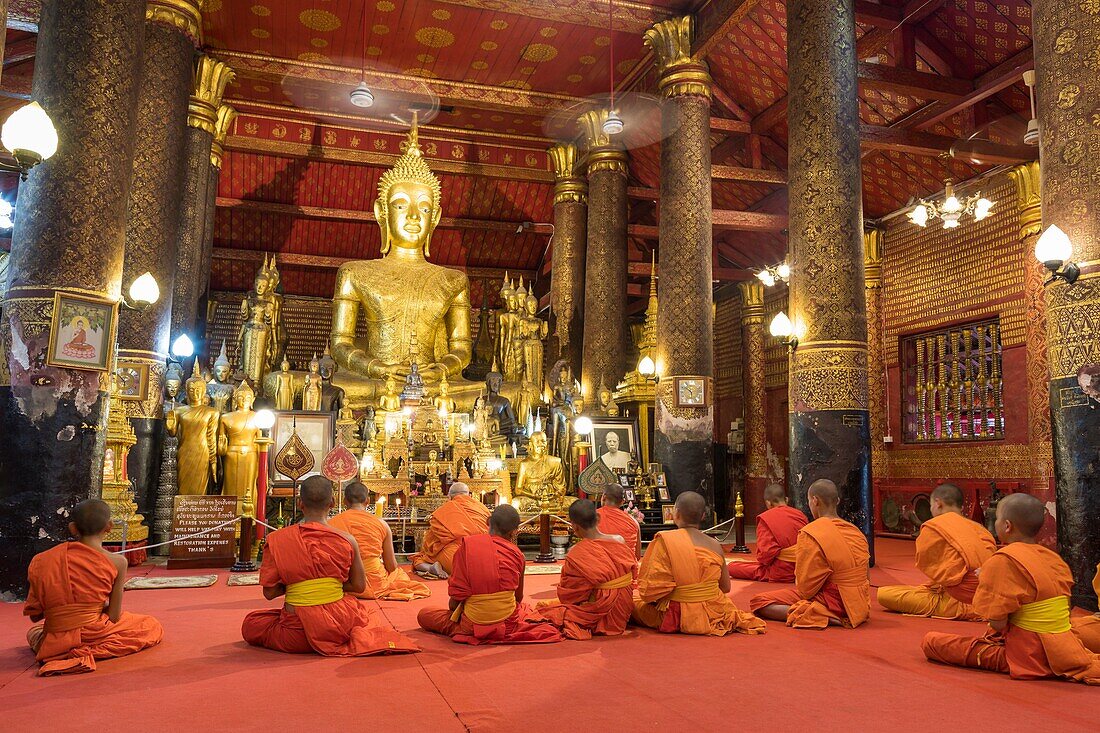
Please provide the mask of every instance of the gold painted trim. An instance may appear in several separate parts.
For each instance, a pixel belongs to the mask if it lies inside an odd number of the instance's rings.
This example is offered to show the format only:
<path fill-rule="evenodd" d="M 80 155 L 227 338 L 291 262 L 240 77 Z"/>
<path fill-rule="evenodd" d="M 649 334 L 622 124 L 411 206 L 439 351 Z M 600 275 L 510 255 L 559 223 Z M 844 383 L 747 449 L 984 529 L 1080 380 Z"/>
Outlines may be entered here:
<path fill-rule="evenodd" d="M 588 173 L 590 177 L 595 173 L 603 171 L 610 171 L 624 175 L 628 175 L 627 153 L 623 150 L 611 148 L 591 150 L 588 156 Z"/>
<path fill-rule="evenodd" d="M 146 21 L 159 24 L 183 33 L 196 48 L 203 46 L 202 21 L 201 11 L 194 0 L 148 0 L 145 15 Z"/>
<path fill-rule="evenodd" d="M 218 122 L 218 111 L 227 86 L 232 82 L 236 74 L 228 65 L 207 55 L 201 55 L 197 61 L 193 73 L 193 92 L 189 100 L 188 117 L 188 125 L 215 135 Z"/>
<path fill-rule="evenodd" d="M 236 110 L 229 105 L 223 104 L 218 107 L 217 118 L 213 132 L 213 138 L 211 142 L 211 165 L 220 170 L 223 162 L 225 147 L 229 129 L 237 116 Z"/>
<path fill-rule="evenodd" d="M 658 22 L 644 34 L 644 43 L 653 50 L 655 63 L 659 74 L 658 88 L 666 98 L 678 96 L 701 96 L 709 99 L 711 95 L 712 80 L 705 62 L 693 60 L 691 53 L 694 36 L 694 18 L 689 15 Z"/>
<path fill-rule="evenodd" d="M 558 0 L 436 0 L 442 3 L 470 8 L 475 8 L 522 17 L 581 25 L 595 29 L 606 30 L 608 21 L 608 3 L 604 0 L 575 0 L 566 6 Z M 616 0 L 613 8 L 614 26 L 616 30 L 640 33 L 656 21 L 668 17 L 669 13 L 665 8 L 627 0 Z"/>
<path fill-rule="evenodd" d="M 744 281 L 737 284 L 741 294 L 741 321 L 743 326 L 763 324 L 764 320 L 764 293 L 765 289 L 762 282 L 757 281 Z"/>
<path fill-rule="evenodd" d="M 1015 167 L 1008 171 L 1009 177 L 1015 182 L 1017 191 L 1017 202 L 1020 220 L 1020 239 L 1030 236 L 1039 234 L 1042 229 L 1041 194 L 1041 179 L 1039 162 L 1033 161 Z"/>
<path fill-rule="evenodd" d="M 885 244 L 885 232 L 880 229 L 872 229 L 864 233 L 864 264 L 865 288 L 877 288 L 882 286 L 882 266 Z"/>

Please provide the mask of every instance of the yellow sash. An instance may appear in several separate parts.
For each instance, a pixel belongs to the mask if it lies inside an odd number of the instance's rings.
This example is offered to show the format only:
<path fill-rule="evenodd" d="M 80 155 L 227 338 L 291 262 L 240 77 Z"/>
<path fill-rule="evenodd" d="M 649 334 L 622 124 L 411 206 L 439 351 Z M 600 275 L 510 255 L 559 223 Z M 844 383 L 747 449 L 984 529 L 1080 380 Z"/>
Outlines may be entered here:
<path fill-rule="evenodd" d="M 452 614 L 451 621 L 458 622 L 463 615 L 473 623 L 480 625 L 490 625 L 498 623 L 510 617 L 516 610 L 515 591 L 501 591 L 494 593 L 472 595 L 459 605 Z"/>
<path fill-rule="evenodd" d="M 1069 618 L 1070 606 L 1069 598 L 1065 596 L 1056 596 L 1048 599 L 1022 605 L 1020 609 L 1009 616 L 1009 622 L 1015 626 L 1036 633 L 1063 633 L 1072 630 Z"/>
<path fill-rule="evenodd" d="M 782 549 L 777 555 L 777 559 L 788 562 L 793 563 L 796 561 L 797 551 L 796 546 L 790 546 Z"/>
<path fill-rule="evenodd" d="M 657 606 L 658 611 L 666 611 L 671 601 L 685 603 L 706 602 L 720 597 L 722 593 L 716 581 L 705 581 L 697 583 L 678 586 L 667 596 L 658 601 Z"/>
<path fill-rule="evenodd" d="M 619 577 L 596 586 L 596 589 L 603 590 L 617 589 L 629 587 L 633 584 L 633 573 L 628 573 Z"/>
<path fill-rule="evenodd" d="M 290 605 L 300 607 L 317 606 L 335 602 L 341 600 L 344 594 L 342 581 L 335 578 L 326 577 L 312 579 L 289 584 L 286 591 L 285 602 Z"/>
<path fill-rule="evenodd" d="M 75 630 L 98 620 L 103 613 L 104 604 L 100 603 L 81 604 L 73 603 L 44 610 L 44 630 L 49 633 L 61 633 Z"/>
<path fill-rule="evenodd" d="M 376 557 L 368 557 L 363 559 L 364 568 L 367 573 L 377 573 L 383 570 L 384 567 L 381 559 Z"/>

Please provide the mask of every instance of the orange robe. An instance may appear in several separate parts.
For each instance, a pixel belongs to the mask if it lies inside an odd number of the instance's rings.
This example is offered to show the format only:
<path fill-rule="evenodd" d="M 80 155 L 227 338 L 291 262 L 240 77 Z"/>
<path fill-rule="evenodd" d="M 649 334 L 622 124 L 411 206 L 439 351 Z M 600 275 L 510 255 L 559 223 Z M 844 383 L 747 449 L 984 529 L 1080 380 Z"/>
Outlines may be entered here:
<path fill-rule="evenodd" d="M 460 542 L 466 536 L 487 533 L 487 525 L 491 510 L 471 495 L 461 494 L 449 500 L 432 513 L 420 551 L 409 559 L 414 566 L 421 563 L 431 564 L 438 562 L 448 574 L 452 571 L 452 563 Z"/>
<path fill-rule="evenodd" d="M 117 622 L 112 622 L 104 611 L 118 574 L 117 568 L 103 552 L 78 542 L 68 542 L 36 555 L 28 567 L 29 591 L 23 613 L 34 618 L 44 617 L 45 621 L 32 626 L 27 637 L 41 665 L 37 674 L 43 676 L 96 671 L 95 660 L 126 656 L 160 643 L 164 634 L 161 625 L 153 616 L 123 612 Z"/>
<path fill-rule="evenodd" d="M 593 634 L 618 635 L 624 632 L 634 607 L 632 586 L 636 563 L 634 546 L 617 541 L 597 539 L 582 541 L 570 549 L 563 564 L 557 591 L 558 600 L 539 603 L 538 613 L 562 629 L 568 639 L 589 640 Z"/>
<path fill-rule="evenodd" d="M 752 562 L 731 562 L 728 566 L 730 577 L 738 579 L 782 583 L 790 583 L 795 581 L 795 548 L 799 531 L 808 523 L 805 514 L 799 510 L 788 506 L 778 506 L 763 512 L 758 516 L 756 525 L 757 539 L 756 560 Z"/>
<path fill-rule="evenodd" d="M 648 547 L 641 563 L 633 618 L 636 622 L 663 632 L 721 636 L 734 632 L 749 634 L 764 633 L 765 624 L 750 613 L 742 611 L 717 587 L 725 559 L 711 550 L 695 545 L 687 529 L 660 531 Z"/>
<path fill-rule="evenodd" d="M 328 656 L 364 656 L 383 653 L 415 652 L 420 650 L 409 638 L 374 621 L 368 607 L 346 593 L 338 601 L 310 606 L 293 606 L 255 611 L 248 614 L 242 623 L 242 635 L 249 644 L 288 653 L 316 653 Z M 336 530 L 326 525 L 311 522 L 289 526 L 269 534 L 260 571 L 260 584 L 265 587 L 281 584 L 286 585 L 323 578 L 331 578 L 344 582 L 349 576 L 354 551 L 350 542 Z"/>
<path fill-rule="evenodd" d="M 618 535 L 622 536 L 627 546 L 635 552 L 635 558 L 640 558 L 642 550 L 640 528 L 636 520 L 619 507 L 602 506 L 597 509 L 598 519 L 598 529 L 601 533 Z"/>
<path fill-rule="evenodd" d="M 787 625 L 797 628 L 825 629 L 833 618 L 846 627 L 857 627 L 868 619 L 870 610 L 869 553 L 866 539 L 856 526 L 838 518 L 822 517 L 810 523 L 800 531 L 796 551 L 796 588 L 775 590 L 757 595 L 750 600 L 750 608 L 754 611 L 772 604 L 789 605 Z"/>
<path fill-rule="evenodd" d="M 978 585 L 977 571 L 996 550 L 995 540 L 985 527 L 955 512 L 947 512 L 924 522 L 916 541 L 916 563 L 918 568 L 930 578 L 931 583 L 921 586 L 886 586 L 878 589 L 877 597 L 880 604 L 888 610 L 917 616 L 974 621 L 985 620 L 973 611 L 971 604 Z"/>
<path fill-rule="evenodd" d="M 526 563 L 524 556 L 516 546 L 507 540 L 493 535 L 483 534 L 464 537 L 453 559 L 453 569 L 448 580 L 450 598 L 461 603 L 455 611 L 444 609 L 422 609 L 417 616 L 418 623 L 425 630 L 449 636 L 456 642 L 471 644 L 540 643 L 562 641 L 559 632 L 550 622 L 541 620 L 527 621 L 532 617 L 538 618 L 515 594 L 520 585 Z"/>
<path fill-rule="evenodd" d="M 1092 615 L 1072 618 L 1071 622 L 1074 632 L 1086 647 L 1092 652 L 1100 653 L 1100 613 Z M 1092 583 L 1095 594 L 1100 598 L 1100 564 L 1098 564 Z"/>
<path fill-rule="evenodd" d="M 1041 545 L 1016 542 L 1000 549 L 983 565 L 973 603 L 974 612 L 988 619 L 1009 618 L 1003 633 L 990 632 L 980 638 L 932 631 L 925 635 L 922 646 L 928 659 L 954 665 L 984 669 L 1007 673 L 1014 679 L 1036 679 L 1054 676 L 1100 685 L 1100 656 L 1089 651 L 1071 629 L 1069 622 L 1069 598 L 1073 583 L 1070 569 L 1057 554 Z M 1056 613 L 1057 621 L 1064 624 L 1065 630 L 1053 633 L 1034 632 L 1016 625 L 1012 615 L 1020 611 L 1023 605 L 1061 597 L 1068 599 L 1064 608 Z"/>
<path fill-rule="evenodd" d="M 405 570 L 397 568 L 391 573 L 387 573 L 382 560 L 383 544 L 389 536 L 387 524 L 375 515 L 362 510 L 347 510 L 330 519 L 328 524 L 334 528 L 351 534 L 357 541 L 366 573 L 367 589 L 356 596 L 363 599 L 406 601 L 428 597 L 432 594 L 426 585 L 410 578 Z"/>

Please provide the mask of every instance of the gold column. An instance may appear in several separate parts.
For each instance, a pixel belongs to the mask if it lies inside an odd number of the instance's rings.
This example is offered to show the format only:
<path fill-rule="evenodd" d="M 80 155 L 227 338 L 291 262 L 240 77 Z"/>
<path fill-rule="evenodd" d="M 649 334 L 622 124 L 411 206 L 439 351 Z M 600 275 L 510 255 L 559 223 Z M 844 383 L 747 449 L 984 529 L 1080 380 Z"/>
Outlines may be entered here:
<path fill-rule="evenodd" d="M 57 154 L 32 170 L 21 188 L 1 331 L 4 358 L 0 378 L 0 492 L 4 505 L 0 518 L 0 592 L 20 596 L 26 593 L 26 568 L 31 556 L 67 539 L 68 509 L 87 497 L 99 495 L 102 486 L 105 428 L 108 412 L 106 372 L 49 365 L 46 361 L 56 292 L 118 300 L 121 290 L 126 222 L 126 204 L 133 164 L 135 119 L 143 38 L 144 0 L 46 0 L 42 3 L 33 96 L 49 113 L 61 142 Z M 114 347 L 109 333 L 91 334 L 102 358 Z"/>
<path fill-rule="evenodd" d="M 882 267 L 886 233 L 880 229 L 873 229 L 864 233 L 864 276 L 866 298 L 867 328 L 868 396 L 868 407 L 870 442 L 872 462 L 872 476 L 887 477 L 889 453 L 883 440 L 888 430 L 890 416 L 886 411 L 888 383 L 886 375 L 885 348 L 883 326 L 883 278 Z"/>
<path fill-rule="evenodd" d="M 855 34 L 853 0 L 789 0 L 788 7 L 790 251 L 791 255 L 790 316 L 798 343 L 792 353 L 789 391 L 791 496 L 796 506 L 805 509 L 807 488 L 818 479 L 831 479 L 841 491 L 840 513 L 871 538 L 873 519 L 868 412 L 868 355 Z"/>
<path fill-rule="evenodd" d="M 173 336 L 186 332 L 196 344 L 202 340 L 196 330 L 200 295 L 205 289 L 209 273 L 202 270 L 205 257 L 208 193 L 211 176 L 211 150 L 218 127 L 218 111 L 225 89 L 236 75 L 228 65 L 201 54 L 194 67 L 192 93 L 189 101 L 185 137 L 184 164 L 175 287 L 173 298 L 171 328 Z"/>
<path fill-rule="evenodd" d="M 1094 610 L 1097 605 L 1090 584 L 1100 557 L 1100 490 L 1096 469 L 1096 448 L 1100 443 L 1100 411 L 1097 407 L 1096 392 L 1084 393 L 1079 378 L 1091 374 L 1095 386 L 1100 359 L 1100 200 L 1100 177 L 1097 173 L 1097 156 L 1100 151 L 1100 84 L 1096 56 L 1100 43 L 1100 3 L 1075 0 L 1035 0 L 1032 7 L 1038 119 L 1040 135 L 1042 225 L 1062 228 L 1073 244 L 1072 260 L 1080 264 L 1081 276 L 1073 286 L 1058 281 L 1046 289 L 1047 338 L 1050 378 L 1049 386 L 1059 549 L 1074 575 L 1073 603 Z"/>
<path fill-rule="evenodd" d="M 588 239 L 585 259 L 583 345 L 581 383 L 586 400 L 594 400 L 600 381 L 613 390 L 624 374 L 623 354 L 627 346 L 628 332 L 625 315 L 627 258 L 626 246 L 627 224 L 627 155 L 620 143 L 606 134 L 602 128 L 608 110 L 585 112 L 579 119 L 587 145 L 587 165 L 589 192 L 587 231 Z"/>
<path fill-rule="evenodd" d="M 710 109 L 711 79 L 705 62 L 692 60 L 693 17 L 686 16 L 659 22 L 645 33 L 645 43 L 652 48 L 658 73 L 658 88 L 665 101 L 663 125 L 673 131 L 661 144 L 660 278 L 656 354 L 656 367 L 662 381 L 658 384 L 655 409 L 655 460 L 662 463 L 673 491 L 695 490 L 705 495 L 710 506 L 727 506 L 726 496 L 716 498 L 711 454 L 714 426 L 713 373 L 713 334 Z M 679 377 L 689 377 L 702 386 L 702 402 L 688 407 L 675 396 Z"/>
<path fill-rule="evenodd" d="M 765 370 L 765 342 L 764 285 L 756 280 L 739 283 L 741 298 L 743 408 L 745 424 L 745 454 L 746 494 L 761 495 L 767 480 L 766 389 Z"/>
<path fill-rule="evenodd" d="M 584 321 L 584 284 L 588 191 L 587 182 L 577 172 L 577 147 L 569 142 L 551 146 L 548 152 L 553 163 L 556 177 L 554 196 L 554 227 L 550 297 L 552 317 L 547 366 L 551 367 L 558 358 L 565 358 L 576 373 L 580 372 L 582 335 L 579 331 Z"/>

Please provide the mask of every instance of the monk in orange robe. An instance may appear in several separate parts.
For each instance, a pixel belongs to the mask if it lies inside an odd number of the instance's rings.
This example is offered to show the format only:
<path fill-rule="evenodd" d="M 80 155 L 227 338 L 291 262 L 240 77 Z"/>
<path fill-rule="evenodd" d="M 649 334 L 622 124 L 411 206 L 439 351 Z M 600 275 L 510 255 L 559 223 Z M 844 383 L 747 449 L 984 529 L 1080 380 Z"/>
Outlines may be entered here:
<path fill-rule="evenodd" d="M 808 492 L 808 504 L 815 519 L 800 531 L 796 548 L 795 588 L 777 590 L 759 594 L 750 600 L 751 609 L 764 618 L 783 621 L 795 628 L 825 629 L 829 624 L 854 628 L 868 620 L 870 607 L 869 551 L 866 539 L 857 527 L 839 518 L 837 514 L 839 491 L 832 481 L 821 479 L 810 485 Z"/>
<path fill-rule="evenodd" d="M 609 535 L 617 535 L 622 537 L 628 546 L 634 550 L 636 558 L 640 559 L 642 555 L 642 548 L 640 527 L 636 519 L 621 508 L 624 498 L 623 488 L 618 483 L 612 483 L 607 486 L 603 494 L 602 503 L 598 510 L 599 532 Z"/>
<path fill-rule="evenodd" d="M 415 643 L 398 632 L 375 621 L 367 605 L 357 601 L 353 596 L 366 590 L 366 577 L 358 546 L 353 536 L 328 526 L 326 519 L 334 503 L 331 483 L 322 476 L 313 476 L 304 481 L 299 491 L 298 508 L 303 517 L 300 523 L 276 531 L 268 535 L 260 572 L 260 582 L 266 599 L 286 596 L 283 608 L 255 611 L 248 614 L 242 623 L 242 635 L 249 644 L 287 653 L 316 653 L 327 656 L 362 656 L 420 651 Z"/>
<path fill-rule="evenodd" d="M 366 576 L 367 586 L 363 592 L 354 595 L 363 599 L 407 601 L 430 596 L 430 591 L 426 585 L 410 578 L 406 571 L 398 567 L 394 551 L 390 526 L 367 509 L 368 489 L 360 482 L 356 481 L 345 487 L 344 493 L 346 510 L 329 520 L 329 525 L 354 537 L 358 545 Z"/>
<path fill-rule="evenodd" d="M 926 657 L 933 661 L 1006 673 L 1017 680 L 1061 677 L 1100 686 L 1100 655 L 1090 652 L 1072 630 L 1070 619 L 1070 597 L 1073 581 L 1069 568 L 1056 553 L 1035 542 L 1045 520 L 1044 504 L 1032 495 L 1017 492 L 998 501 L 995 528 L 1003 546 L 982 566 L 972 606 L 975 612 L 989 621 L 990 632 L 977 637 L 930 631 L 921 644 Z"/>
<path fill-rule="evenodd" d="M 721 636 L 734 632 L 748 634 L 764 633 L 765 624 L 750 613 L 741 611 L 726 595 L 730 589 L 730 581 L 721 545 L 699 529 L 706 512 L 706 502 L 699 493 L 687 491 L 679 494 L 674 505 L 673 518 L 678 529 L 659 532 L 649 545 L 642 560 L 633 615 L 634 622 L 663 632 Z"/>
<path fill-rule="evenodd" d="M 473 534 L 463 538 L 455 555 L 448 583 L 450 599 L 448 609 L 422 609 L 417 616 L 418 623 L 425 630 L 449 636 L 455 641 L 473 645 L 490 644 L 540 643 L 561 641 L 561 635 L 549 621 L 541 620 L 523 601 L 523 583 L 526 560 L 514 542 L 521 522 L 517 510 L 505 503 L 495 508 L 490 515 L 487 534 Z"/>
<path fill-rule="evenodd" d="M 784 489 L 775 483 L 765 487 L 764 498 L 766 510 L 758 516 L 756 525 L 757 545 L 755 561 L 732 561 L 728 566 L 730 577 L 735 579 L 782 583 L 792 583 L 795 579 L 795 548 L 799 530 L 808 524 L 804 513 L 789 506 Z"/>
<path fill-rule="evenodd" d="M 420 573 L 446 579 L 451 571 L 453 559 L 458 549 L 460 541 L 465 537 L 486 532 L 490 509 L 471 495 L 468 486 L 460 481 L 451 484 L 448 494 L 450 500 L 433 512 L 420 551 L 409 558 L 415 570 Z"/>
<path fill-rule="evenodd" d="M 69 531 L 76 541 L 59 545 L 33 557 L 28 568 L 29 590 L 23 613 L 37 623 L 28 631 L 27 639 L 40 665 L 37 675 L 46 676 L 96 671 L 96 660 L 126 656 L 158 644 L 164 635 L 160 624 L 154 617 L 121 611 L 127 563 L 123 556 L 106 552 L 101 544 L 112 528 L 109 505 L 98 499 L 89 499 L 77 505 L 70 516 Z"/>
<path fill-rule="evenodd" d="M 1089 651 L 1100 653 L 1100 611 L 1092 615 L 1072 618 L 1071 622 L 1074 632 Z M 1092 583 L 1095 594 L 1100 598 L 1100 564 L 1098 564 Z"/>
<path fill-rule="evenodd" d="M 878 589 L 877 597 L 880 604 L 888 610 L 918 616 L 971 621 L 985 620 L 973 611 L 971 604 L 978 585 L 978 569 L 996 550 L 995 540 L 985 527 L 965 517 L 962 512 L 963 494 L 959 488 L 951 484 L 941 484 L 932 493 L 930 503 L 933 517 L 922 525 L 916 541 L 916 565 L 930 578 L 931 583 L 921 586 L 886 586 Z"/>
<path fill-rule="evenodd" d="M 550 620 L 570 639 L 587 640 L 594 634 L 618 635 L 623 633 L 634 607 L 632 585 L 637 561 L 634 550 L 621 536 L 605 534 L 598 527 L 599 517 L 594 502 L 584 499 L 575 501 L 570 505 L 569 516 L 574 535 L 582 540 L 570 549 L 563 564 L 557 590 L 557 601 L 544 601 L 538 605 L 538 613 Z"/>

